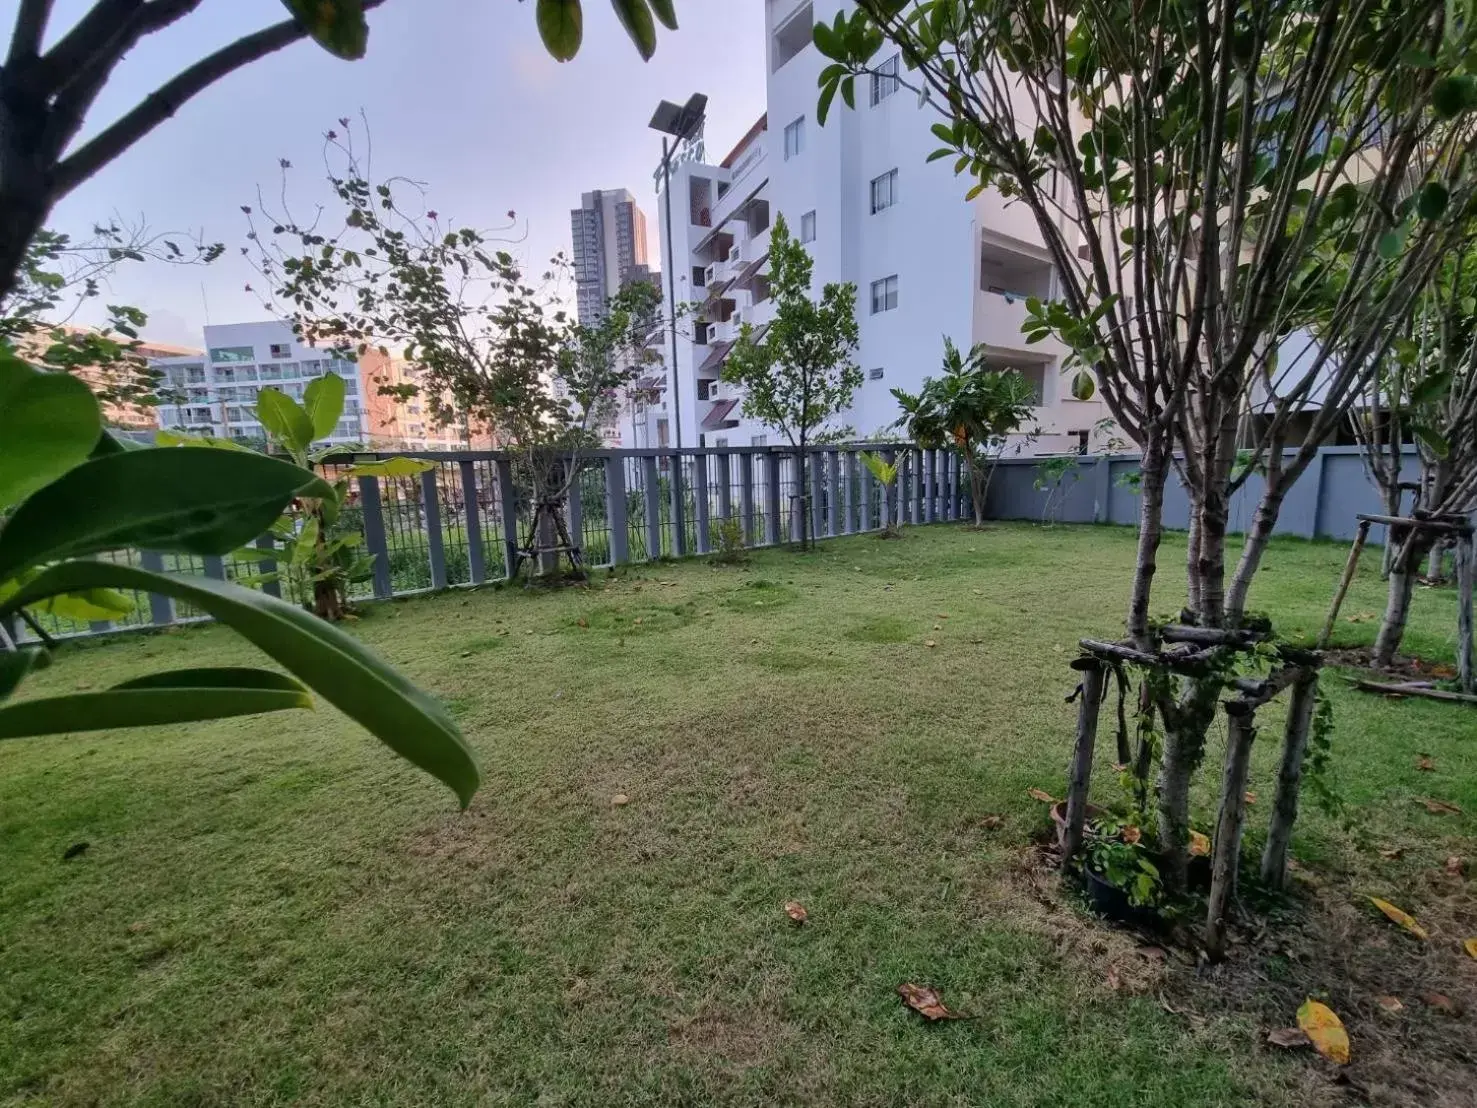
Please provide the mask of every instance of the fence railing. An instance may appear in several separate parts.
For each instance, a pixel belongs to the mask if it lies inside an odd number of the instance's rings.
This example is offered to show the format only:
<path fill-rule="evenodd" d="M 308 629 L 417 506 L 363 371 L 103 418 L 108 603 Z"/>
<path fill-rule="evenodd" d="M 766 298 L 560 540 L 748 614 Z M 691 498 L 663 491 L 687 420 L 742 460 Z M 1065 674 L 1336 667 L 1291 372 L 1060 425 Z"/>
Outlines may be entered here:
<path fill-rule="evenodd" d="M 710 449 L 597 451 L 585 455 L 567 506 L 570 531 L 588 566 L 600 567 L 711 553 L 721 524 L 748 549 L 794 542 L 800 537 L 799 455 L 788 447 L 735 447 Z M 496 452 L 431 452 L 404 454 L 356 454 L 324 469 L 329 480 L 356 462 L 406 456 L 432 461 L 434 467 L 413 477 L 357 477 L 341 514 L 342 526 L 363 532 L 366 552 L 375 555 L 373 576 L 350 587 L 350 600 L 382 599 L 453 586 L 472 586 L 507 578 L 526 537 L 531 508 L 516 490 L 513 455 Z M 812 535 L 822 539 L 879 530 L 887 523 L 915 525 L 971 518 L 967 478 L 956 453 L 896 443 L 818 447 L 807 451 Z M 1052 460 L 1038 457 L 1002 459 L 994 472 L 986 505 L 987 518 L 1130 524 L 1137 523 L 1136 455 L 1098 455 Z M 1284 501 L 1276 532 L 1307 537 L 1349 538 L 1358 513 L 1384 510 L 1354 447 L 1326 447 Z M 164 596 L 138 594 L 132 614 L 113 622 L 81 623 L 42 614 L 37 622 L 56 636 L 84 635 L 192 621 L 201 614 Z M 277 568 L 269 561 L 125 551 L 111 556 L 157 570 L 194 573 L 251 584 Z M 1244 530 L 1261 494 L 1261 478 L 1253 474 L 1231 503 L 1231 530 Z M 1170 529 L 1188 526 L 1189 504 L 1184 492 L 1173 479 L 1165 492 L 1164 525 Z M 865 450 L 898 465 L 897 482 L 881 486 L 859 458 Z M 252 586 L 282 596 L 282 584 L 266 580 Z M 274 540 L 264 536 L 255 545 L 270 554 Z"/>
<path fill-rule="evenodd" d="M 588 567 L 602 567 L 714 552 L 720 527 L 749 549 L 798 541 L 802 530 L 798 451 L 783 447 L 735 447 L 710 449 L 594 451 L 584 455 L 567 504 L 567 523 Z M 338 526 L 363 532 L 364 552 L 375 556 L 371 578 L 350 586 L 350 600 L 383 599 L 454 586 L 474 586 L 510 577 L 526 538 L 532 506 L 516 487 L 514 454 L 475 452 L 358 453 L 321 468 L 330 481 L 356 463 L 405 456 L 433 462 L 432 468 L 411 477 L 354 477 Z M 807 475 L 811 486 L 809 535 L 822 539 L 877 530 L 884 526 L 949 521 L 968 516 L 968 484 L 956 453 L 897 444 L 821 447 L 807 450 Z M 157 570 L 193 573 L 244 583 L 281 597 L 284 583 L 270 579 L 279 567 L 272 561 L 122 551 L 111 556 Z M 55 636 L 85 635 L 187 622 L 203 618 L 197 611 L 155 594 L 136 594 L 133 614 L 112 622 L 80 623 L 42 613 L 37 622 Z M 898 467 L 897 481 L 888 488 L 877 482 L 859 455 L 872 452 Z M 265 535 L 254 544 L 269 555 L 276 543 Z"/>

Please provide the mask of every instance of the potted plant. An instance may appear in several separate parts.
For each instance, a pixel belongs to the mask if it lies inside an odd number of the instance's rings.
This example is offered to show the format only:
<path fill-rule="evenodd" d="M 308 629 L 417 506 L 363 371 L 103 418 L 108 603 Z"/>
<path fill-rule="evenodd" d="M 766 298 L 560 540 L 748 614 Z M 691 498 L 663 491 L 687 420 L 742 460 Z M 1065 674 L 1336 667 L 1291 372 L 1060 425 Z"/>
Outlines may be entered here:
<path fill-rule="evenodd" d="M 1091 826 L 1085 843 L 1084 876 L 1086 892 L 1094 910 L 1107 917 L 1121 922 L 1153 925 L 1159 923 L 1159 912 L 1165 900 L 1162 878 L 1138 826 L 1103 818 Z"/>

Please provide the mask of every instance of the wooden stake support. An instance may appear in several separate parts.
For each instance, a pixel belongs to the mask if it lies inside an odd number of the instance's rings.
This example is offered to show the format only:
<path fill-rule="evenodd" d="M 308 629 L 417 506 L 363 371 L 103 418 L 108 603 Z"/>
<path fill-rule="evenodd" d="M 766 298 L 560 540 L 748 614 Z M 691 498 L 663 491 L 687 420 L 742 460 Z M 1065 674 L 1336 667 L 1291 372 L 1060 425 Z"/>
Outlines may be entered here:
<path fill-rule="evenodd" d="M 1358 524 L 1356 537 L 1350 551 L 1342 576 L 1331 605 L 1324 625 L 1317 640 L 1318 649 L 1326 648 L 1330 640 L 1340 609 L 1357 570 L 1357 566 L 1367 540 L 1372 521 L 1362 518 Z"/>
<path fill-rule="evenodd" d="M 1100 706 L 1105 685 L 1105 666 L 1096 659 L 1084 658 L 1073 664 L 1082 674 L 1082 694 L 1079 700 L 1077 731 L 1066 802 L 1066 827 L 1063 845 L 1063 862 L 1068 865 L 1081 850 Z"/>
<path fill-rule="evenodd" d="M 1267 838 L 1260 865 L 1261 880 L 1271 888 L 1280 890 L 1285 887 L 1288 855 L 1294 825 L 1297 817 L 1302 774 L 1316 701 L 1319 675 L 1316 669 L 1303 670 L 1294 682 L 1288 710 L 1281 760 Z"/>
<path fill-rule="evenodd" d="M 1245 818 L 1245 793 L 1249 772 L 1250 754 L 1256 735 L 1254 704 L 1239 698 L 1225 703 L 1228 721 L 1226 761 L 1224 766 L 1220 808 L 1215 832 L 1212 856 L 1212 881 L 1203 938 L 1206 951 L 1212 962 L 1224 958 L 1227 919 L 1235 892 Z"/>

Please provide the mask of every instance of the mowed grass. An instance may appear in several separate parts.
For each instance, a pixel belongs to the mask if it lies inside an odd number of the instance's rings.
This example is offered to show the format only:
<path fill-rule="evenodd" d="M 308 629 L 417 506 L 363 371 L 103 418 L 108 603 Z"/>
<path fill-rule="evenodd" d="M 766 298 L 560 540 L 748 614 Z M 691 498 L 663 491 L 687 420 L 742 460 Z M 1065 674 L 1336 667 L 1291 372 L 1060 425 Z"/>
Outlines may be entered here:
<path fill-rule="evenodd" d="M 367 608 L 353 631 L 448 704 L 480 756 L 485 783 L 469 811 L 334 711 L 0 743 L 0 1103 L 68 1104 L 1282 1105 L 1317 1103 L 1329 1084 L 1310 1056 L 1268 1052 L 1263 1025 L 1212 1006 L 1192 1020 L 1169 1012 L 1150 988 L 1112 987 L 1111 959 L 1130 977 L 1134 943 L 1089 921 L 1069 901 L 1043 906 L 1021 874 L 1045 814 L 1026 789 L 1062 790 L 1075 710 L 1065 703 L 1075 639 L 1119 630 L 1135 539 L 1128 529 L 997 525 L 983 532 L 947 526 L 831 542 L 812 555 L 766 551 L 746 566 L 662 565 L 598 578 L 590 590 L 454 593 Z M 1362 831 L 1354 836 L 1309 809 L 1296 847 L 1346 895 L 1390 895 L 1420 913 L 1418 874 L 1472 848 L 1477 796 L 1477 712 L 1455 706 L 1374 699 L 1329 680 L 1336 706 L 1335 773 Z M 69 648 L 29 689 L 36 694 L 95 688 L 165 666 L 251 663 L 255 652 L 222 628 L 204 627 Z M 1345 555 L 1338 545 L 1277 543 L 1253 598 L 1291 634 L 1314 635 Z M 1450 657 L 1455 620 L 1450 592 L 1421 591 L 1409 648 L 1424 657 Z M 1384 594 L 1370 558 L 1346 605 L 1341 642 L 1370 641 Z M 929 1026 L 898 1001 L 903 981 L 933 986 L 969 1020 Z M 1178 609 L 1183 537 L 1170 537 L 1161 558 L 1160 611 Z M 1252 787 L 1271 796 L 1278 709 L 1268 709 Z M 1435 816 L 1413 801 L 1431 795 L 1456 803 L 1468 814 Z M 1204 827 L 1222 749 L 1216 745 L 1199 800 Z M 1266 803 L 1254 807 L 1247 852 L 1259 849 Z M 806 905 L 810 922 L 797 928 L 782 913 L 789 899 Z M 1407 848 L 1401 861 L 1380 859 L 1377 846 L 1396 840 Z M 1112 793 L 1106 735 L 1098 782 Z M 1368 941 L 1391 941 L 1372 919 Z"/>

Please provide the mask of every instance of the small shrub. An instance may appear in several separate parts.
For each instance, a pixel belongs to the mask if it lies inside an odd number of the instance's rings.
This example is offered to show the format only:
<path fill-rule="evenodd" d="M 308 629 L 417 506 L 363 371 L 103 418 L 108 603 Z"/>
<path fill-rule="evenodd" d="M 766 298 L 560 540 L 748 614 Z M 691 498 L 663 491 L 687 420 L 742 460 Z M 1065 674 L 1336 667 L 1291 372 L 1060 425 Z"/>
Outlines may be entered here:
<path fill-rule="evenodd" d="M 743 530 L 738 520 L 733 518 L 723 518 L 714 521 L 710 527 L 710 544 L 712 552 L 712 561 L 721 564 L 740 564 L 748 560 L 748 552 L 744 544 Z"/>

